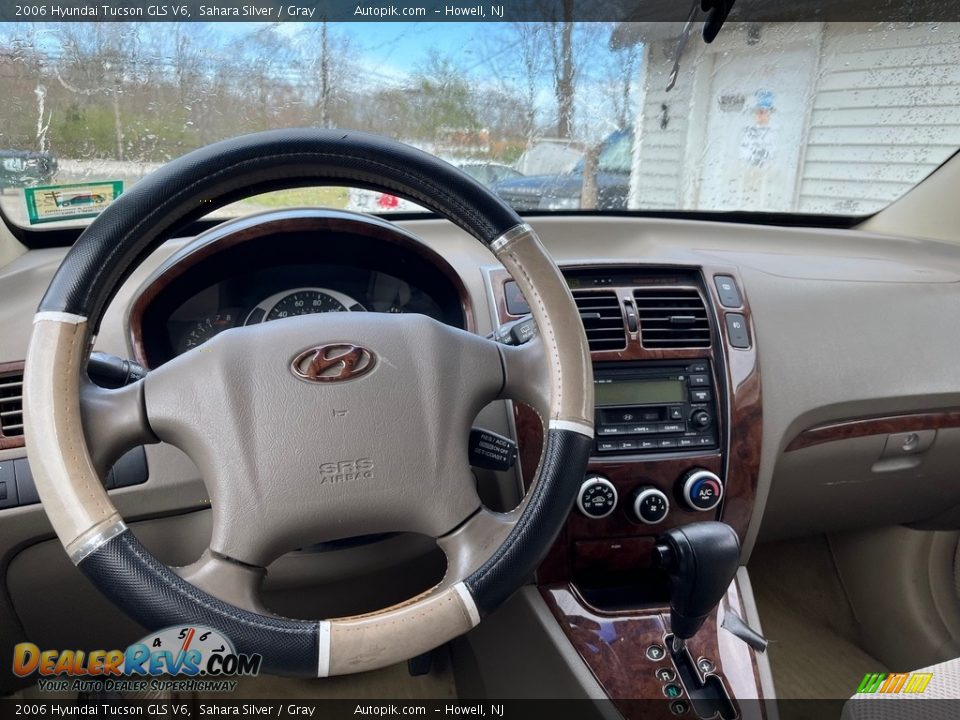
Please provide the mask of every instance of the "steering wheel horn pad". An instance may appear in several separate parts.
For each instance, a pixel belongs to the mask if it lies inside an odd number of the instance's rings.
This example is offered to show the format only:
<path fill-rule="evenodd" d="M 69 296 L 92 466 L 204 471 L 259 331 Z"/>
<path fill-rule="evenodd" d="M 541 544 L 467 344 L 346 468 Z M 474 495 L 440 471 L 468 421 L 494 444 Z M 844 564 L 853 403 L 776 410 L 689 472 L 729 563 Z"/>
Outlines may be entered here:
<path fill-rule="evenodd" d="M 65 258 L 38 310 L 25 366 L 24 403 L 27 450 L 45 512 L 70 557 L 95 585 L 132 618 L 151 630 L 182 623 L 204 624 L 225 633 L 241 652 L 262 654 L 265 673 L 315 677 L 371 670 L 418 655 L 471 629 L 526 581 L 546 553 L 570 510 L 590 453 L 593 430 L 592 372 L 586 338 L 568 287 L 534 233 L 501 199 L 457 169 L 412 147 L 367 134 L 305 129 L 260 133 L 218 143 L 181 157 L 139 182 L 94 220 Z M 145 379 L 117 391 L 92 390 L 83 370 L 100 320 L 123 281 L 177 226 L 241 197 L 280 188 L 319 184 L 360 186 L 404 196 L 441 214 L 490 247 L 528 297 L 540 336 L 523 348 L 508 348 L 420 316 L 368 314 L 315 315 L 231 330 L 152 371 Z M 399 605 L 362 616 L 316 621 L 286 619 L 269 613 L 255 597 L 269 561 L 309 541 L 386 531 L 416 531 L 434 536 L 449 558 L 448 574 L 438 586 Z M 198 463 L 212 500 L 214 529 L 209 550 L 192 566 L 173 570 L 155 559 L 124 524 L 95 470 L 134 445 L 160 441 L 176 444 Z M 532 402 L 545 419 L 546 437 L 540 468 L 520 506 L 509 514 L 495 514 L 481 507 L 466 461 L 466 433 L 479 408 L 498 397 Z M 356 346 L 376 360 L 367 371 L 337 382 L 311 382 L 295 375 L 290 365 L 305 351 L 332 345 Z M 93 428 L 104 418 L 125 418 L 123 430 L 106 441 Z"/>

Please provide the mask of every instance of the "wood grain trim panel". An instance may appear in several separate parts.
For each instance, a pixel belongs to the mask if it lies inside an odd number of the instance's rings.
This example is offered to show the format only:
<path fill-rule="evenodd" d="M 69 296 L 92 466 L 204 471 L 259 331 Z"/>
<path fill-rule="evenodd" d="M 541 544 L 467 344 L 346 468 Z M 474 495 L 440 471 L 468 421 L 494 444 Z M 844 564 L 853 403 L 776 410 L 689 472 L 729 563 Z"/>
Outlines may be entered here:
<path fill-rule="evenodd" d="M 540 584 L 574 582 L 585 566 L 584 553 L 591 553 L 595 567 L 616 569 L 625 540 L 639 548 L 636 539 L 654 537 L 670 528 L 701 520 L 720 519 L 732 526 L 742 540 L 746 537 L 755 504 L 760 464 L 762 421 L 762 398 L 759 361 L 749 301 L 736 268 L 723 266 L 662 268 L 665 275 L 694 271 L 702 274 L 714 335 L 713 348 L 663 351 L 649 351 L 640 345 L 638 334 L 633 334 L 625 351 L 591 352 L 593 361 L 674 359 L 686 361 L 704 358 L 713 359 L 716 387 L 727 387 L 720 404 L 722 451 L 712 449 L 704 453 L 666 456 L 593 456 L 587 470 L 608 477 L 617 488 L 621 505 L 612 515 L 601 520 L 586 519 L 574 510 L 537 573 Z M 688 470 L 701 466 L 725 477 L 725 498 L 718 511 L 702 513 L 683 509 L 676 494 L 676 482 Z M 543 430 L 535 411 L 515 403 L 514 417 L 520 451 L 521 474 L 527 484 L 534 477 L 543 439 Z M 627 511 L 632 493 L 641 486 L 654 486 L 665 492 L 671 501 L 670 514 L 665 522 L 651 527 L 632 520 Z M 730 348 L 725 321 L 727 311 L 745 316 L 751 340 L 750 349 Z M 743 304 L 737 308 L 723 308 L 713 281 L 715 275 L 732 276 L 737 283 Z M 510 277 L 505 271 L 494 270 L 489 273 L 500 323 L 517 319 L 507 312 L 503 284 Z M 650 558 L 637 556 L 634 561 L 641 568 Z M 592 271 L 603 271 L 604 265 L 589 266 Z M 612 272 L 623 268 L 618 265 L 608 267 Z M 633 296 L 629 287 L 622 294 Z M 604 558 L 603 544 L 609 548 Z M 675 276 L 669 283 L 678 284 Z"/>
<path fill-rule="evenodd" d="M 169 264 L 161 267 L 138 292 L 129 311 L 128 320 L 129 336 L 135 359 L 146 368 L 151 367 L 145 348 L 143 328 L 144 316 L 151 303 L 176 279 L 195 266 L 226 249 L 269 236 L 296 233 L 344 233 L 371 238 L 403 247 L 436 267 L 455 289 L 459 298 L 466 329 L 473 332 L 475 328 L 475 318 L 469 293 L 461 277 L 443 256 L 421 242 L 413 235 L 398 227 L 335 214 L 328 215 L 317 209 L 298 209 L 282 211 L 264 216 L 262 222 L 246 224 L 223 223 L 196 238 L 203 244 L 191 250 L 189 245 L 185 248 L 186 254 L 173 256 Z"/>
<path fill-rule="evenodd" d="M 888 416 L 875 416 L 851 419 L 814 426 L 801 432 L 787 445 L 785 452 L 790 452 L 825 443 L 841 440 L 914 431 L 960 427 L 960 409 L 945 409 Z"/>
<path fill-rule="evenodd" d="M 627 720 L 674 717 L 667 702 L 653 704 L 649 700 L 664 700 L 663 682 L 654 674 L 660 668 L 675 669 L 669 656 L 657 661 L 651 660 L 646 655 L 647 648 L 653 645 L 665 646 L 664 638 L 669 634 L 669 609 L 663 608 L 611 613 L 602 612 L 588 606 L 572 585 L 558 584 L 540 588 L 541 594 L 565 634 L 605 691 Z M 745 644 L 720 627 L 719 611 L 709 616 L 700 632 L 686 644 L 695 663 L 702 657 L 712 661 L 727 690 L 736 700 L 763 699 L 759 673 L 754 652 Z M 742 617 L 744 612 L 737 588 L 733 583 L 723 602 L 724 606 Z M 685 688 L 682 699 L 690 700 Z"/>
<path fill-rule="evenodd" d="M 11 437 L 4 436 L 1 428 L 0 431 L 0 450 L 13 449 L 25 447 L 25 439 L 23 435 Z M 11 373 L 18 373 L 22 374 L 24 367 L 24 361 L 17 361 L 13 362 L 0 363 L 0 382 L 2 382 L 2 376 Z"/>

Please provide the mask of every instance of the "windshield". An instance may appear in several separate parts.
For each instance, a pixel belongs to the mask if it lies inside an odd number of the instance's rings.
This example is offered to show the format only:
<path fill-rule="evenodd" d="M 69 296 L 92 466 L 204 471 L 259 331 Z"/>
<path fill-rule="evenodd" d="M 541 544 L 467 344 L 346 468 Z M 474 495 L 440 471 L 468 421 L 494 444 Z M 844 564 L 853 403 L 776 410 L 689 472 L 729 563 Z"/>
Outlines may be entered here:
<path fill-rule="evenodd" d="M 26 22 L 0 24 L 0 210 L 17 224 L 45 227 L 86 222 L 158 165 L 209 142 L 262 129 L 301 126 L 348 128 L 383 134 L 434 153 L 490 187 L 519 210 L 616 210 L 745 211 L 855 215 L 875 212 L 906 193 L 960 147 L 960 24 L 776 23 L 728 24 L 709 46 L 693 33 L 687 43 L 678 42 L 678 23 L 460 23 Z M 256 197 L 219 211 L 224 216 L 288 206 L 319 205 L 381 213 L 419 209 L 404 199 L 347 188 L 305 188 Z"/>

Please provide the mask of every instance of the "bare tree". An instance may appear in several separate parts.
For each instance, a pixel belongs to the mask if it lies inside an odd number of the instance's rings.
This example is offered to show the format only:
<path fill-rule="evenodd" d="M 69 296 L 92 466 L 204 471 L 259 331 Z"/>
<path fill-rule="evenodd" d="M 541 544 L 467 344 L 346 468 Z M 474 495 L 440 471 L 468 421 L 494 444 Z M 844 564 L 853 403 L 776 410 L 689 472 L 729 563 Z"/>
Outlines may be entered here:
<path fill-rule="evenodd" d="M 311 89 L 314 111 L 321 127 L 331 127 L 337 124 L 338 108 L 342 104 L 347 91 L 346 84 L 352 70 L 351 55 L 353 49 L 349 39 L 333 31 L 327 20 L 312 24 L 298 37 L 306 71 L 306 84 Z"/>
<path fill-rule="evenodd" d="M 520 102 L 523 118 L 523 138 L 529 145 L 537 134 L 538 98 L 541 82 L 546 76 L 545 67 L 547 60 L 546 27 L 543 23 L 519 22 L 510 24 L 504 38 L 496 37 L 487 44 L 485 63 L 491 74 L 497 81 L 503 96 L 514 98 Z"/>
<path fill-rule="evenodd" d="M 60 63 L 54 67 L 55 76 L 62 87 L 74 95 L 87 96 L 105 95 L 110 101 L 113 114 L 115 147 L 115 159 L 124 160 L 124 129 L 121 101 L 126 85 L 136 84 L 143 59 L 141 55 L 141 25 L 137 23 L 64 23 L 61 28 L 62 45 Z"/>
<path fill-rule="evenodd" d="M 611 102 L 619 129 L 624 129 L 632 125 L 632 91 L 642 58 L 642 46 L 638 43 L 614 49 L 611 55 L 611 61 L 605 65 Z"/>
<path fill-rule="evenodd" d="M 575 87 L 577 72 L 574 56 L 573 40 L 574 36 L 573 7 L 575 0 L 562 0 L 562 19 L 547 23 L 547 38 L 553 73 L 553 84 L 557 105 L 557 116 L 556 135 L 562 138 L 571 138 L 573 134 Z"/>

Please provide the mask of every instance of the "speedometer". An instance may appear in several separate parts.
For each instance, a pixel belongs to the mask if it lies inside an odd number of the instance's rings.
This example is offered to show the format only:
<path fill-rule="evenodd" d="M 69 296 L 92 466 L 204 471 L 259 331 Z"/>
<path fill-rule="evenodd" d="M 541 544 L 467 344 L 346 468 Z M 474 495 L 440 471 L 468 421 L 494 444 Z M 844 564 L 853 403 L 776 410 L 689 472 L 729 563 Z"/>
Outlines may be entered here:
<path fill-rule="evenodd" d="M 341 302 L 327 293 L 307 290 L 289 294 L 277 302 L 266 314 L 265 321 L 306 314 L 330 312 L 340 312 L 347 311 L 347 307 Z"/>
<path fill-rule="evenodd" d="M 364 307 L 354 299 L 340 292 L 323 288 L 299 288 L 278 293 L 265 299 L 256 306 L 248 316 L 245 324 L 253 324 L 302 315 L 331 312 L 365 311 Z"/>

